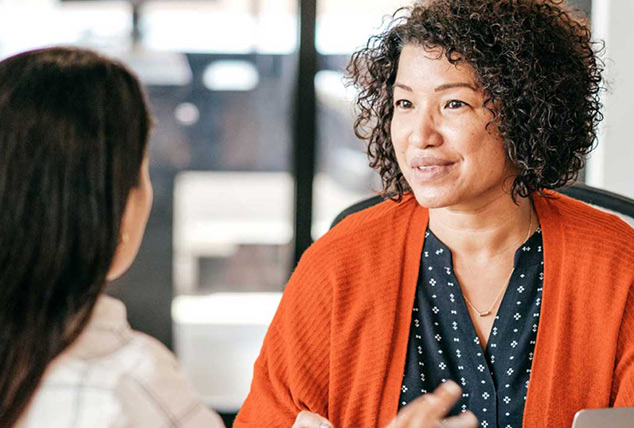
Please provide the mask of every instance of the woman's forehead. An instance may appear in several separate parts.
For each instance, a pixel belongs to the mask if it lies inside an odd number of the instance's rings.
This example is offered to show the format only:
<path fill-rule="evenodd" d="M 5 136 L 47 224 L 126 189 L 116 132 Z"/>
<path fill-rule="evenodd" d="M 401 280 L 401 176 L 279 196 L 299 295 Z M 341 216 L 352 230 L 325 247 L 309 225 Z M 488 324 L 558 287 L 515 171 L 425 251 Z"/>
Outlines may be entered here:
<path fill-rule="evenodd" d="M 468 63 L 464 62 L 451 63 L 447 58 L 444 51 L 440 48 L 427 48 L 420 45 L 412 44 L 406 44 L 403 48 L 400 57 L 397 71 L 396 82 L 415 88 L 423 90 L 429 89 L 433 90 L 438 87 L 449 84 L 464 83 L 470 84 L 473 87 L 478 88 L 474 70 Z"/>

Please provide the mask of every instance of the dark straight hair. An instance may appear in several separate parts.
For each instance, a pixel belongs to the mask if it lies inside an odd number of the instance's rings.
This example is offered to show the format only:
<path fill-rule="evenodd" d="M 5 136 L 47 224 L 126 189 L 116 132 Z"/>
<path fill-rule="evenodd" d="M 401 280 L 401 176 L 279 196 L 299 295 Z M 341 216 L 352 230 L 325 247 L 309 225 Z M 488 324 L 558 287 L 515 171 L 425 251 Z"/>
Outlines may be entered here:
<path fill-rule="evenodd" d="M 120 239 L 120 227 L 130 190 L 138 184 L 151 121 L 143 91 L 136 77 L 123 65 L 88 50 L 58 47 L 24 52 L 0 62 L 0 428 L 13 426 L 25 410 L 40 383 L 47 365 L 75 340 L 86 324 L 96 301 L 103 288 Z"/>

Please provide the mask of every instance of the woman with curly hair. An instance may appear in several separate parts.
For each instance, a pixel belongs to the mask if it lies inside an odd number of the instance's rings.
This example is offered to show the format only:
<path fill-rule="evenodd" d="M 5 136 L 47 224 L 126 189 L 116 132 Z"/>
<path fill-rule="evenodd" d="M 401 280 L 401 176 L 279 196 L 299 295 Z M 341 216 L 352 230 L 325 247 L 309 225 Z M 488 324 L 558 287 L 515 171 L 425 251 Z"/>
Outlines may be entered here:
<path fill-rule="evenodd" d="M 359 91 L 356 133 L 367 141 L 371 165 L 382 175 L 385 202 L 346 218 L 307 251 L 290 281 L 256 363 L 251 392 L 238 416 L 236 427 L 261 425 L 308 427 L 328 426 L 347 427 L 437 427 L 445 417 L 448 426 L 519 428 L 570 427 L 575 413 L 583 408 L 634 406 L 634 230 L 620 219 L 557 193 L 555 189 L 575 179 L 595 141 L 600 114 L 601 63 L 593 48 L 588 28 L 563 2 L 554 0 L 430 0 L 396 13 L 388 29 L 354 54 L 347 71 Z"/>

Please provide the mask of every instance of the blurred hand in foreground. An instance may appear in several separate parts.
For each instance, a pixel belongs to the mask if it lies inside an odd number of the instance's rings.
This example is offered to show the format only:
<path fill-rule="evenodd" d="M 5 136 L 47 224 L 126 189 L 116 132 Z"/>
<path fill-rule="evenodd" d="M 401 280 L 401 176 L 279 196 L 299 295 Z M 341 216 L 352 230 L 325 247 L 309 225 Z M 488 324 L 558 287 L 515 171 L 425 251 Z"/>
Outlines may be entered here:
<path fill-rule="evenodd" d="M 457 416 L 446 418 L 447 414 L 460 397 L 462 391 L 456 383 L 449 381 L 442 384 L 432 393 L 424 394 L 401 409 L 395 419 L 385 428 L 476 428 L 478 424 L 477 418 L 470 412 L 464 412 Z M 292 428 L 334 428 L 333 424 L 320 415 L 306 411 L 302 411 L 298 415 Z"/>

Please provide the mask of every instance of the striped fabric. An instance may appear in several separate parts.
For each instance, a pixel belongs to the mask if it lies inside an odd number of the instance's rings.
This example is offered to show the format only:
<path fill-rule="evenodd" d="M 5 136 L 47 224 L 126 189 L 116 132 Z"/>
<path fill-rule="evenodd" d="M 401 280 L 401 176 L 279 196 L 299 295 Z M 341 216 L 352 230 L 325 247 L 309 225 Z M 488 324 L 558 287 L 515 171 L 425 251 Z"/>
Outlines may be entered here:
<path fill-rule="evenodd" d="M 104 295 L 100 297 L 87 327 L 74 344 L 55 360 L 48 368 L 43 381 L 30 406 L 18 424 L 17 428 L 139 428 L 143 427 L 162 428 L 220 428 L 224 426 L 219 416 L 205 407 L 200 401 L 181 372 L 173 355 L 158 340 L 131 329 L 126 319 L 126 310 L 122 302 Z"/>

